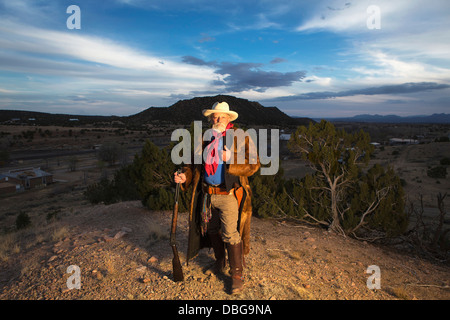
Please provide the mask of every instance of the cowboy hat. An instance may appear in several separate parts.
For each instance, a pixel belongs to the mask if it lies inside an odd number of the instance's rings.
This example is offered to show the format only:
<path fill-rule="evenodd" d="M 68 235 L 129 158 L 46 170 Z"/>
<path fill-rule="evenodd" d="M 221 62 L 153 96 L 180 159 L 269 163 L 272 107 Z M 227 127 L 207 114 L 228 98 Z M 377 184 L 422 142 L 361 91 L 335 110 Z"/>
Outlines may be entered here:
<path fill-rule="evenodd" d="M 229 110 L 229 105 L 225 102 L 220 102 L 222 103 L 216 102 L 212 107 L 212 109 L 206 109 L 202 111 L 203 115 L 206 117 L 214 113 L 225 113 L 229 115 L 230 117 L 230 121 L 233 121 L 237 119 L 238 118 L 238 114 L 236 112 L 232 111 Z"/>

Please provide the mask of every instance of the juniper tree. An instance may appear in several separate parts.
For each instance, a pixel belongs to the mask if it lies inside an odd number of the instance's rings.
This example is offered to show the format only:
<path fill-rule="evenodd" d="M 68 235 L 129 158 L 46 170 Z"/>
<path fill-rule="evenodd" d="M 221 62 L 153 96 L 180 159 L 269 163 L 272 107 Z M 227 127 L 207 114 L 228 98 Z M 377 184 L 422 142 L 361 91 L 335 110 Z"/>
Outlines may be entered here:
<path fill-rule="evenodd" d="M 160 189 L 166 189 L 171 187 L 174 168 L 169 156 L 165 149 L 161 149 L 149 140 L 147 140 L 142 150 L 141 154 L 137 154 L 135 157 L 131 167 L 131 174 L 136 184 L 137 189 L 141 197 L 143 204 L 149 206 L 150 204 L 154 205 L 156 199 L 160 194 Z"/>
<path fill-rule="evenodd" d="M 131 172 L 131 176 L 142 199 L 142 203 L 150 209 L 157 210 L 169 210 L 173 208 L 174 202 L 174 191 L 175 186 L 173 180 L 173 174 L 176 168 L 172 161 L 166 148 L 160 148 L 148 139 L 142 150 L 141 154 L 137 154 L 133 162 L 130 167 Z M 179 210 L 182 211 L 189 207 L 186 192 L 180 193 Z M 170 145 L 168 149 L 172 147 Z"/>
<path fill-rule="evenodd" d="M 370 143 L 370 136 L 363 131 L 352 134 L 336 129 L 333 124 L 323 120 L 319 123 L 298 127 L 289 142 L 289 149 L 295 153 L 300 154 L 303 159 L 308 161 L 314 173 L 306 176 L 298 185 L 303 189 L 300 200 L 304 202 L 299 209 L 303 218 L 309 218 L 319 223 L 328 225 L 331 230 L 345 234 L 354 233 L 363 226 L 381 226 L 384 232 L 388 228 L 393 228 L 392 222 L 404 225 L 402 190 L 400 182 L 393 172 L 378 166 L 366 172 L 362 170 L 368 163 L 374 148 Z"/>
<path fill-rule="evenodd" d="M 98 156 L 101 161 L 103 161 L 108 162 L 110 166 L 114 166 L 116 162 L 121 159 L 124 159 L 126 155 L 126 150 L 124 147 L 117 143 L 113 142 L 107 142 L 103 144 L 102 145 L 98 152 Z"/>

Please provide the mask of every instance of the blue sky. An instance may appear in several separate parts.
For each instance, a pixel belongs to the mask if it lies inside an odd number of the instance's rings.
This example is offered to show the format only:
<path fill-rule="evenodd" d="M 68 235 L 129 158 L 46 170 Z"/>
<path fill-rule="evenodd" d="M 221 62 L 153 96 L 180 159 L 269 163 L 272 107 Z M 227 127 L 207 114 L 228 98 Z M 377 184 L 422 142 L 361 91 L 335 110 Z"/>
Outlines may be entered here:
<path fill-rule="evenodd" d="M 289 115 L 313 117 L 335 117 L 362 114 L 396 114 L 404 116 L 417 114 L 450 113 L 450 1 L 446 0 L 320 0 L 316 1 L 288 0 L 241 1 L 189 0 L 135 0 L 87 1 L 0 0 L 0 109 L 11 109 L 74 114 L 131 115 L 153 106 L 170 106 L 180 99 L 225 94 L 260 102 L 263 106 L 276 106 Z M 68 29 L 66 23 L 71 14 L 65 11 L 71 4 L 80 7 L 81 29 Z"/>

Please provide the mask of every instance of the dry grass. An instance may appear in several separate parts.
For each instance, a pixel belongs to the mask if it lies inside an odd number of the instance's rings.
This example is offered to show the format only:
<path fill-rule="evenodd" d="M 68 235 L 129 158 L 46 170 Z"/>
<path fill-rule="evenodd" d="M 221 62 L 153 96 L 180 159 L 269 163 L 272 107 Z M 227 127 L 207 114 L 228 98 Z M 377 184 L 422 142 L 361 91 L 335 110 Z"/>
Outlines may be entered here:
<path fill-rule="evenodd" d="M 16 237 L 16 235 L 11 233 L 7 233 L 9 234 L 1 235 L 0 238 L 0 260 L 5 262 L 8 261 L 10 254 L 15 253 L 19 253 L 20 251 L 20 247 L 17 242 Z"/>
<path fill-rule="evenodd" d="M 293 260 L 299 261 L 303 259 L 305 259 L 304 258 L 306 254 L 304 251 L 300 250 L 289 251 L 289 257 Z"/>
<path fill-rule="evenodd" d="M 145 225 L 145 229 L 148 230 L 148 241 L 150 242 L 162 240 L 168 240 L 169 238 L 169 233 L 167 229 L 167 228 L 155 223 L 154 221 L 147 219 L 142 223 Z"/>
<path fill-rule="evenodd" d="M 406 293 L 406 289 L 402 287 L 392 287 L 387 291 L 399 299 L 405 300 L 409 300 L 411 299 L 407 292 Z"/>
<path fill-rule="evenodd" d="M 112 258 L 106 258 L 104 263 L 104 267 L 107 273 L 108 274 L 112 275 L 112 274 L 116 273 L 117 268 L 116 268 L 115 264 L 115 260 Z"/>
<path fill-rule="evenodd" d="M 55 229 L 54 230 L 51 235 L 51 240 L 57 242 L 63 239 L 68 236 L 69 233 L 67 227 L 63 226 Z"/>
<path fill-rule="evenodd" d="M 314 295 L 309 291 L 303 287 L 302 286 L 294 285 L 292 287 L 295 292 L 297 293 L 301 300 L 314 300 Z"/>

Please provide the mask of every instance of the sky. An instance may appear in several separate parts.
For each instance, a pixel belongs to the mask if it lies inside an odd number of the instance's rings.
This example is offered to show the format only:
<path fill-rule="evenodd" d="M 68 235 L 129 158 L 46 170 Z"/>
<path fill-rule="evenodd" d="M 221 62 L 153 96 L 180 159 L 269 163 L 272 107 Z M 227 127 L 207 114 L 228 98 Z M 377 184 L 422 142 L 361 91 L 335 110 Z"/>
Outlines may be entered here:
<path fill-rule="evenodd" d="M 450 1 L 446 0 L 260 0 L 149 0 L 112 0 L 108 1 L 80 0 L 0 0 L 0 109 L 24 110 L 85 115 L 131 115 L 151 107 L 167 107 L 182 99 L 224 94 L 259 102 L 264 106 L 275 106 L 288 115 L 314 118 L 343 117 L 365 114 L 429 115 L 435 113 L 450 113 Z"/>

